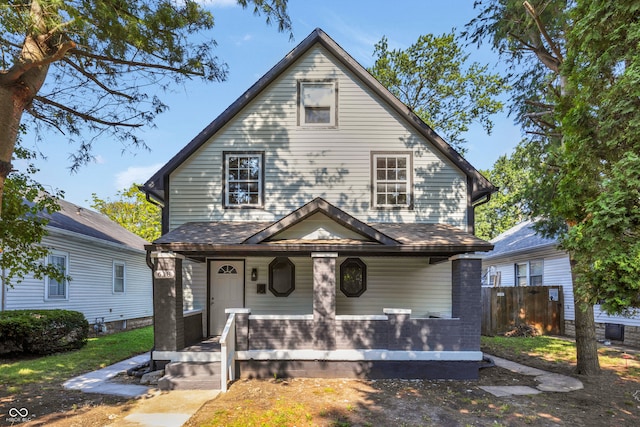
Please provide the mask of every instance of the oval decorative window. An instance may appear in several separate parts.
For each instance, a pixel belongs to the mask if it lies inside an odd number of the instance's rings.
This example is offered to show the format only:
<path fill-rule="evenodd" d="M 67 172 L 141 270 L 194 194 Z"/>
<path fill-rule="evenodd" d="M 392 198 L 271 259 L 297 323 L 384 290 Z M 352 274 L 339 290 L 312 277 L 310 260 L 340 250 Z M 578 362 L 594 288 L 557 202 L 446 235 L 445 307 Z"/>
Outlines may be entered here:
<path fill-rule="evenodd" d="M 358 297 L 366 291 L 366 264 L 358 258 L 347 258 L 340 266 L 340 289 L 345 296 L 350 297 Z"/>
<path fill-rule="evenodd" d="M 218 271 L 218 274 L 237 274 L 237 270 L 234 266 L 230 265 L 224 265 L 220 267 Z"/>
<path fill-rule="evenodd" d="M 294 291 L 295 287 L 295 267 L 289 258 L 283 257 L 277 257 L 269 265 L 269 289 L 272 294 L 278 297 L 286 297 Z"/>

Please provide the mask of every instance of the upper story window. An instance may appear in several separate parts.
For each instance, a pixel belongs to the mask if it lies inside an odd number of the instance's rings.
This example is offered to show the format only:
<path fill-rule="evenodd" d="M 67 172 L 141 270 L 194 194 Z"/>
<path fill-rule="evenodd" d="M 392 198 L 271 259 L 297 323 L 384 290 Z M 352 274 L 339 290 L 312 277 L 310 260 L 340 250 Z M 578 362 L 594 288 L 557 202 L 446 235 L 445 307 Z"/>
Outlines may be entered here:
<path fill-rule="evenodd" d="M 60 281 L 50 277 L 46 277 L 46 299 L 63 300 L 68 299 L 68 281 L 64 280 Z M 68 254 L 63 252 L 54 251 L 47 256 L 47 264 L 55 266 L 62 274 L 67 275 L 68 269 Z"/>
<path fill-rule="evenodd" d="M 336 126 L 337 104 L 337 93 L 335 81 L 300 81 L 299 86 L 299 124 L 303 126 Z"/>
<path fill-rule="evenodd" d="M 224 153 L 224 179 L 225 183 L 224 196 L 225 207 L 262 207 L 264 198 L 264 153 Z"/>
<path fill-rule="evenodd" d="M 411 153 L 372 153 L 372 172 L 373 206 L 383 208 L 410 208 L 412 196 L 412 160 Z"/>
<path fill-rule="evenodd" d="M 126 272 L 125 263 L 121 261 L 113 261 L 113 293 L 125 293 Z"/>

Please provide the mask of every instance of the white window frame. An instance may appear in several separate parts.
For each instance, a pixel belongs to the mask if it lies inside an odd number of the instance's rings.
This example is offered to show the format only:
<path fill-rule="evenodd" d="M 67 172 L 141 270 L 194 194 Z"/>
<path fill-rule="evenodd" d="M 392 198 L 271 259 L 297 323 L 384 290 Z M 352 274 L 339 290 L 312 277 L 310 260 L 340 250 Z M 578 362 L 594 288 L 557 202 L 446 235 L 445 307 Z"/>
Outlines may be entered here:
<path fill-rule="evenodd" d="M 298 86 L 298 122 L 300 126 L 309 127 L 337 127 L 337 111 L 338 93 L 336 81 L 332 80 L 322 80 L 320 81 L 299 81 Z M 306 112 L 307 108 L 329 108 L 329 122 L 307 122 L 307 116 Z M 316 89 L 319 88 L 325 88 L 330 89 L 330 93 L 320 99 L 316 99 L 306 95 L 306 89 Z"/>
<path fill-rule="evenodd" d="M 527 261 L 515 263 L 514 268 L 514 281 L 515 286 L 534 286 L 531 279 L 534 277 L 541 277 L 540 284 L 535 286 L 540 286 L 544 284 L 544 259 L 535 259 Z M 542 266 L 542 270 L 541 274 L 532 275 L 532 271 L 531 264 L 536 262 L 540 262 Z M 519 275 L 519 269 L 520 265 L 525 267 L 525 275 Z M 524 277 L 525 284 L 520 284 L 520 279 Z"/>
<path fill-rule="evenodd" d="M 114 260 L 112 268 L 112 294 L 125 294 L 126 292 L 126 262 L 124 261 Z M 116 272 L 117 266 L 122 266 L 122 274 L 123 272 L 122 281 L 122 290 L 116 290 L 116 279 L 118 279 Z"/>
<path fill-rule="evenodd" d="M 413 173 L 412 152 L 373 152 L 371 156 L 372 158 L 371 163 L 372 207 L 377 208 L 406 209 L 411 209 L 413 205 L 412 203 L 413 197 Z M 404 179 L 386 179 L 378 179 L 378 160 L 385 157 L 387 160 L 391 158 L 399 159 L 404 157 L 405 163 L 406 174 Z M 406 198 L 405 203 L 378 203 L 379 185 L 400 185 L 404 184 L 406 187 Z M 383 194 L 391 194 L 386 188 Z"/>
<path fill-rule="evenodd" d="M 224 172 L 224 192 L 223 196 L 225 208 L 260 208 L 264 206 L 264 180 L 265 174 L 264 167 L 264 152 L 223 152 Z M 229 162 L 232 157 L 243 158 L 258 158 L 258 177 L 257 181 L 258 187 L 258 199 L 257 203 L 230 203 L 230 193 L 231 183 L 248 183 L 255 180 L 242 180 L 240 179 L 230 180 L 230 167 Z"/>
<path fill-rule="evenodd" d="M 537 259 L 533 260 L 529 260 L 529 269 L 528 271 L 529 275 L 529 285 L 532 286 L 542 286 L 544 283 L 544 260 L 542 259 Z M 533 275 L 532 263 L 537 263 L 538 261 L 541 265 L 541 270 L 540 274 Z M 536 277 L 540 277 L 540 284 L 538 285 L 534 285 L 533 282 L 533 278 Z"/>
<path fill-rule="evenodd" d="M 57 295 L 50 295 L 50 287 L 52 279 L 48 276 L 45 277 L 45 300 L 50 301 L 69 301 L 69 280 L 64 280 L 64 295 L 61 296 Z M 64 274 L 68 276 L 69 268 L 69 253 L 55 250 L 51 250 L 47 256 L 45 260 L 46 265 L 51 264 L 51 257 L 64 257 Z"/>

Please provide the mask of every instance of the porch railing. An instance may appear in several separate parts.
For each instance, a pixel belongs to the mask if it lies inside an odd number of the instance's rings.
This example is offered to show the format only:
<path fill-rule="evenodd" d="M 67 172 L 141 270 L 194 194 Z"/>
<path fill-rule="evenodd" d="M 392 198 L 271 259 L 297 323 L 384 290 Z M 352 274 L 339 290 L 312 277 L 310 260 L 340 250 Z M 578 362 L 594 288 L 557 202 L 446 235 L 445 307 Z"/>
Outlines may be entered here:
<path fill-rule="evenodd" d="M 229 314 L 228 318 L 220 338 L 221 352 L 221 392 L 227 392 L 227 381 L 235 379 L 235 355 L 236 349 L 235 312 L 232 310 L 225 311 Z"/>

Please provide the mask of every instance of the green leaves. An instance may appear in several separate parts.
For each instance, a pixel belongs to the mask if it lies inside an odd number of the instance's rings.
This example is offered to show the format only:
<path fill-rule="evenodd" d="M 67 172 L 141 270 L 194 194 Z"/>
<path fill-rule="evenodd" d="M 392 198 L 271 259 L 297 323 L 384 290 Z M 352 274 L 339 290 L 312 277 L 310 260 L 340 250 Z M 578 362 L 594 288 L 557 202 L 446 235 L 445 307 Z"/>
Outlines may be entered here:
<path fill-rule="evenodd" d="M 91 207 L 102 213 L 128 230 L 136 234 L 151 243 L 161 235 L 161 211 L 159 207 L 147 201 L 144 194 L 138 190 L 138 185 L 132 184 L 129 189 L 118 192 L 118 200 L 113 201 L 100 199 L 96 194 L 92 195 L 93 202 Z"/>
<path fill-rule="evenodd" d="M 389 50 L 388 41 L 384 36 L 375 46 L 374 54 L 376 61 L 368 71 L 375 77 L 425 122 L 442 135 L 446 141 L 459 151 L 464 152 L 464 140 L 462 136 L 472 123 L 480 123 L 488 134 L 492 129 L 491 115 L 502 110 L 504 104 L 496 98 L 507 88 L 505 81 L 499 75 L 488 73 L 488 66 L 475 63 L 467 64 L 468 56 L 457 43 L 453 32 L 439 36 L 429 34 L 420 36 L 416 42 L 404 50 L 399 49 Z"/>
<path fill-rule="evenodd" d="M 50 252 L 48 248 L 40 245 L 42 238 L 47 234 L 46 227 L 48 222 L 47 215 L 60 210 L 56 200 L 63 195 L 58 193 L 52 195 L 45 192 L 44 188 L 29 176 L 37 171 L 31 165 L 25 173 L 12 173 L 5 182 L 5 192 L 2 202 L 2 219 L 0 223 L 0 269 L 3 273 L 2 284 L 12 286 L 23 281 L 26 276 L 30 274 L 37 279 L 42 279 L 45 275 L 60 281 L 71 279 L 53 264 L 43 263 L 44 259 Z M 32 158 L 33 154 L 20 148 L 16 151 L 20 158 L 27 159 Z"/>
<path fill-rule="evenodd" d="M 0 108 L 6 111 L 12 106 L 25 106 L 33 120 L 26 122 L 36 133 L 41 125 L 59 131 L 79 147 L 72 159 L 72 170 L 90 161 L 93 140 L 109 136 L 126 146 L 148 148 L 135 130 L 140 127 L 153 124 L 155 116 L 168 108 L 154 94 L 192 78 L 200 78 L 206 81 L 224 81 L 227 75 L 227 65 L 215 55 L 216 42 L 211 35 L 215 17 L 197 0 L 67 0 L 11 0 L 0 4 L 0 26 L 4 32 L 0 40 L 0 69 L 7 71 L 0 74 L 0 89 L 8 89 L 0 93 Z M 255 6 L 254 13 L 264 16 L 268 22 L 277 22 L 280 31 L 291 30 L 286 0 L 237 0 L 242 7 Z M 0 121 L 0 130 L 18 128 L 21 112 L 3 115 Z M 6 137 L 0 143 L 0 153 L 10 152 L 13 137 Z M 33 63 L 40 64 L 37 77 L 33 71 Z M 23 89 L 32 88 L 26 99 Z"/>

